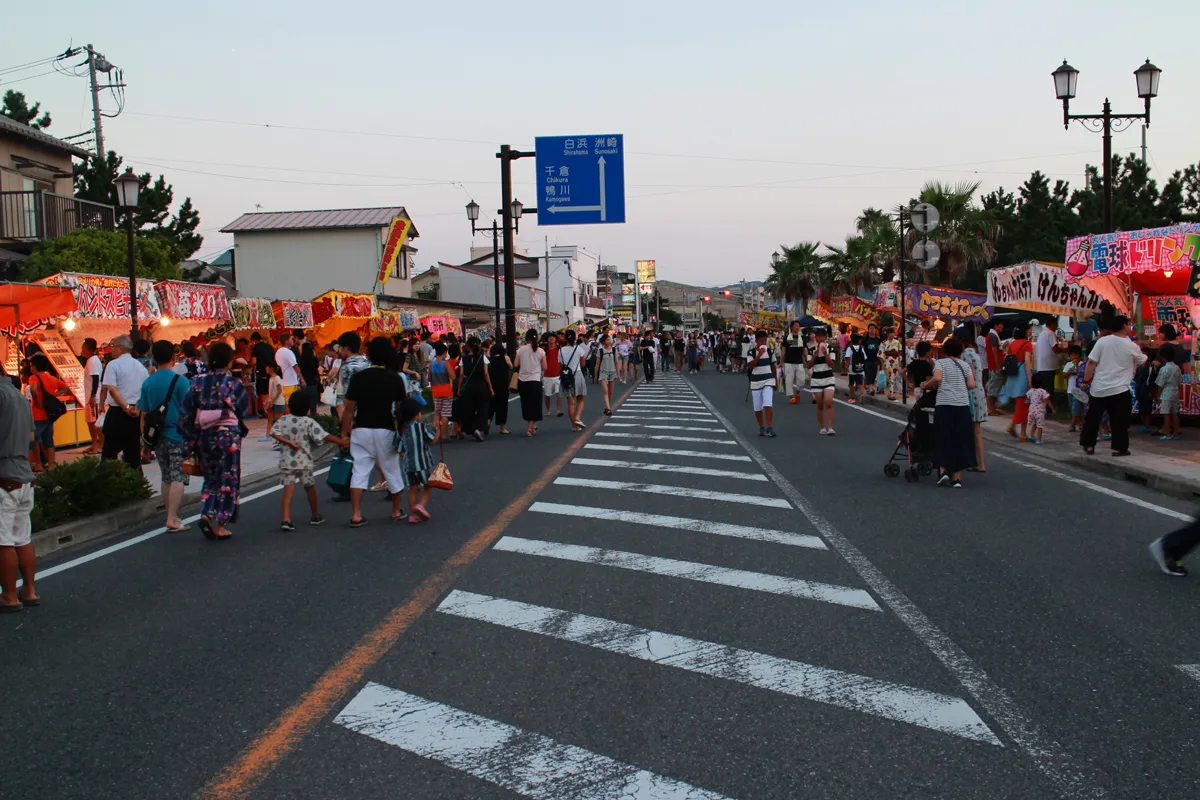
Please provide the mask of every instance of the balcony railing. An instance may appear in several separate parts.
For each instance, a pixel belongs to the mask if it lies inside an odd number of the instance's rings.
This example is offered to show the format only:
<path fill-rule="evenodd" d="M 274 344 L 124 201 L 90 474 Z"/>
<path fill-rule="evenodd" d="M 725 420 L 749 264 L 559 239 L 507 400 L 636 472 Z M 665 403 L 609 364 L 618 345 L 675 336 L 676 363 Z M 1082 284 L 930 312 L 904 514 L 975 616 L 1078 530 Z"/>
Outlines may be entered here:
<path fill-rule="evenodd" d="M 44 191 L 0 191 L 0 240 L 12 240 L 29 242 L 48 241 L 58 238 L 80 227 L 104 230 L 115 230 L 115 209 L 110 206 Z"/>

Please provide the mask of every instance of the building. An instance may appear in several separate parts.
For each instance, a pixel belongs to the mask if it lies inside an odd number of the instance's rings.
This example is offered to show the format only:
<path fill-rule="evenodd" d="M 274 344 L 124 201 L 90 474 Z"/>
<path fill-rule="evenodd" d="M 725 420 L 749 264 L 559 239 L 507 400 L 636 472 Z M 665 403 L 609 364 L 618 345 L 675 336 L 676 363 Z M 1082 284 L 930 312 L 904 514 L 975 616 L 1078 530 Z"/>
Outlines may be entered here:
<path fill-rule="evenodd" d="M 492 273 L 489 253 L 487 271 L 476 270 L 467 265 L 454 265 L 442 263 L 413 278 L 414 296 L 441 301 L 483 306 L 494 309 L 497 301 L 497 288 L 499 293 L 499 306 L 504 310 L 504 289 L 502 279 L 498 285 Z M 531 286 L 528 281 L 516 281 L 515 286 L 515 310 L 519 313 L 543 313 L 545 309 L 545 290 Z"/>
<path fill-rule="evenodd" d="M 88 159 L 89 152 L 22 123 L 0 115 L 0 262 L 9 265 L 22 260 L 40 242 L 53 240 L 79 227 L 113 230 L 115 225 L 115 210 L 112 206 L 73 198 L 73 158 Z"/>
<path fill-rule="evenodd" d="M 243 215 L 220 230 L 234 235 L 233 253 L 237 291 L 242 297 L 313 298 L 333 287 L 346 292 L 385 293 L 394 296 L 410 296 L 412 266 L 416 249 L 410 243 L 419 236 L 414 224 L 386 285 L 377 285 L 376 281 L 383 248 L 392 218 L 397 216 L 411 220 L 404 207 L 249 213 Z"/>
<path fill-rule="evenodd" d="M 607 308 L 611 308 L 611 315 L 626 324 L 632 324 L 635 312 L 637 286 L 635 273 L 621 272 L 614 265 L 601 266 L 597 274 L 597 294 Z"/>
<path fill-rule="evenodd" d="M 221 286 L 229 297 L 237 296 L 236 287 L 236 273 L 234 259 L 234 251 L 231 247 L 210 261 L 206 262 L 201 260 L 191 259 L 181 262 L 179 266 L 184 280 L 196 282 L 208 283 Z"/>
<path fill-rule="evenodd" d="M 545 262 L 538 284 L 546 290 L 547 301 L 552 314 L 562 314 L 568 323 L 588 322 L 603 319 L 606 315 L 603 299 L 597 293 L 597 283 L 600 269 L 598 257 L 585 248 L 573 245 L 561 246 L 550 247 L 549 255 L 538 260 Z"/>

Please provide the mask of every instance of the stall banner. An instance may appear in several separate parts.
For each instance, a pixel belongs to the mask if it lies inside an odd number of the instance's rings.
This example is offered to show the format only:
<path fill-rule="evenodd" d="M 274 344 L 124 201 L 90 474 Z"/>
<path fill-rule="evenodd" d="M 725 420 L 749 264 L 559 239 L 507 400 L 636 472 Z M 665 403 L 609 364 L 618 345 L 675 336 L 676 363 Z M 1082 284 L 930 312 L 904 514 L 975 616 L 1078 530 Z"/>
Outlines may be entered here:
<path fill-rule="evenodd" d="M 1200 258 L 1200 223 L 1184 223 L 1165 227 L 1074 237 L 1067 240 L 1066 251 L 1066 269 L 1071 279 L 1181 269 L 1190 269 L 1192 260 Z"/>
<path fill-rule="evenodd" d="M 391 276 L 397 258 L 403 257 L 402 248 L 412 228 L 411 221 L 398 216 L 392 218 L 387 235 L 384 241 L 382 256 L 377 278 L 377 282 L 381 285 L 385 285 Z"/>
<path fill-rule="evenodd" d="M 899 285 L 895 282 L 888 282 L 880 285 L 876 288 L 874 298 L 874 304 L 877 310 L 899 310 Z"/>
<path fill-rule="evenodd" d="M 439 338 L 446 335 L 448 329 L 445 316 L 427 316 L 421 318 L 420 322 L 422 327 L 432 335 Z"/>
<path fill-rule="evenodd" d="M 469 336 L 476 336 L 482 341 L 491 338 L 495 339 L 496 333 L 496 328 L 494 324 L 482 326 L 467 330 L 466 333 Z"/>
<path fill-rule="evenodd" d="M 181 320 L 223 321 L 231 319 L 230 308 L 224 291 L 220 286 L 169 281 L 165 281 L 156 285 L 159 303 L 165 315 L 172 319 Z"/>
<path fill-rule="evenodd" d="M 779 312 L 759 311 L 741 311 L 739 315 L 739 324 L 743 327 L 751 327 L 774 331 L 786 331 L 787 323 L 785 315 Z"/>
<path fill-rule="evenodd" d="M 271 302 L 263 298 L 237 298 L 228 300 L 231 314 L 231 330 L 245 330 L 249 329 L 266 330 L 275 329 L 277 324 Z"/>
<path fill-rule="evenodd" d="M 1200 387 L 1193 383 L 1194 374 L 1185 373 L 1182 377 L 1179 389 L 1179 412 L 1181 416 L 1195 416 L 1200 415 Z M 1156 414 L 1160 413 L 1160 401 L 1155 397 L 1152 401 L 1151 413 Z M 1133 392 L 1134 400 L 1132 409 L 1134 414 L 1139 414 L 1143 412 L 1136 398 L 1136 392 Z"/>
<path fill-rule="evenodd" d="M 987 303 L 986 294 L 943 288 L 917 285 L 906 288 L 905 293 L 907 310 L 916 314 L 939 317 L 956 322 L 970 321 L 977 322 L 986 322 L 992 319 L 995 309 Z"/>
<path fill-rule="evenodd" d="M 531 308 L 535 310 L 544 311 L 546 307 L 546 297 L 544 291 L 532 290 L 531 293 Z"/>
<path fill-rule="evenodd" d="M 373 333 L 392 334 L 399 333 L 402 329 L 400 312 L 392 309 L 381 309 L 377 312 L 377 316 L 371 319 L 370 327 Z"/>
<path fill-rule="evenodd" d="M 448 333 L 452 333 L 457 337 L 462 338 L 463 334 L 463 330 L 460 318 L 452 316 L 447 316 L 444 318 Z"/>
<path fill-rule="evenodd" d="M 375 316 L 375 295 L 367 294 L 345 293 L 331 290 L 321 297 L 332 301 L 335 314 L 345 318 L 359 318 L 366 319 Z"/>
<path fill-rule="evenodd" d="M 289 330 L 298 329 L 310 329 L 314 327 L 314 316 L 312 304 L 308 302 L 284 300 L 276 303 L 276 312 L 277 322 L 281 328 Z"/>
<path fill-rule="evenodd" d="M 832 323 L 833 318 L 833 314 L 832 310 L 828 304 L 820 300 L 814 299 L 808 301 L 807 308 L 807 315 L 827 323 Z"/>
<path fill-rule="evenodd" d="M 856 296 L 838 296 L 831 299 L 831 310 L 834 320 L 844 320 L 848 319 L 865 325 L 879 322 L 879 312 L 871 303 Z"/>
<path fill-rule="evenodd" d="M 1150 296 L 1144 298 L 1144 303 L 1148 306 L 1157 327 L 1170 323 L 1181 331 L 1195 332 L 1195 327 L 1192 322 L 1188 298 L 1182 294 L 1174 296 Z"/>
<path fill-rule="evenodd" d="M 1036 262 L 1028 262 L 1014 266 L 989 270 L 987 274 L 987 301 L 990 306 L 1019 307 L 1033 303 L 1075 311 L 1098 312 L 1104 298 L 1094 291 L 1077 283 L 1069 283 L 1066 269 Z"/>
<path fill-rule="evenodd" d="M 403 330 L 415 330 L 419 325 L 419 312 L 416 308 L 406 307 L 397 309 L 400 316 L 400 325 Z"/>
<path fill-rule="evenodd" d="M 112 319 L 129 319 L 129 283 L 127 278 L 75 273 L 59 273 L 37 282 L 48 285 L 72 288 L 78 308 L 71 316 L 79 318 Z M 163 316 L 153 281 L 138 279 L 137 284 L 139 322 L 146 323 L 157 321 Z"/>

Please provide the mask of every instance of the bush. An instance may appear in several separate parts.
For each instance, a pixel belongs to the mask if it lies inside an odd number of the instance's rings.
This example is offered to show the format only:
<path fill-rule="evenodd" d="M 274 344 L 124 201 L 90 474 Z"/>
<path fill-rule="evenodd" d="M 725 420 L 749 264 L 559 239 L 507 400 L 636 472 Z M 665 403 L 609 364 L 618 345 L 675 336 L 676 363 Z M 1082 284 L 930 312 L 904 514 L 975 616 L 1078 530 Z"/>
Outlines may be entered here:
<path fill-rule="evenodd" d="M 340 424 L 336 418 L 331 414 L 314 414 L 312 418 L 319 423 L 326 433 L 331 435 L 340 436 Z"/>
<path fill-rule="evenodd" d="M 60 465 L 37 476 L 35 487 L 35 503 L 31 518 L 34 531 L 56 526 L 74 519 L 90 517 L 129 502 L 150 498 L 153 493 L 150 485 L 143 475 L 119 460 L 100 460 L 90 457 L 84 457 L 70 463 Z"/>

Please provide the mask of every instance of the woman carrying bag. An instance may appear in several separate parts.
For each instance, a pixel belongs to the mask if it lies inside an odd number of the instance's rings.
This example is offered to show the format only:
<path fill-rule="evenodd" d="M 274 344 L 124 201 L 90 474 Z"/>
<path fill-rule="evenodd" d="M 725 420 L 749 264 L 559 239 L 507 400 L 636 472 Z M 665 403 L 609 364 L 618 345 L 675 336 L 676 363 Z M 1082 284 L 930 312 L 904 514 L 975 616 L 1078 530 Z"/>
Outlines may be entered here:
<path fill-rule="evenodd" d="M 933 464 L 939 469 L 938 485 L 962 489 L 962 470 L 976 467 L 976 457 L 971 392 L 976 386 L 972 368 L 962 361 L 963 343 L 959 338 L 950 337 L 943 345 L 944 357 L 935 362 L 933 376 L 922 384 L 923 389 L 937 389 L 934 426 Z"/>
<path fill-rule="evenodd" d="M 458 402 L 461 406 L 462 428 L 464 433 L 469 433 L 476 442 L 483 442 L 483 432 L 487 427 L 491 398 L 494 393 L 488 370 L 484 364 L 484 358 L 479 339 L 471 335 L 466 342 L 466 350 L 459 364 L 459 395 Z"/>
<path fill-rule="evenodd" d="M 244 420 L 249 408 L 249 398 L 241 381 L 230 374 L 229 367 L 233 357 L 233 349 L 223 341 L 211 346 L 207 372 L 196 377 L 184 399 L 180 422 L 185 441 L 185 456 L 195 456 L 203 476 L 202 500 L 200 526 L 205 537 L 212 541 L 225 541 L 233 536 L 226 524 L 238 521 L 242 441 L 248 432 Z"/>

